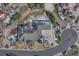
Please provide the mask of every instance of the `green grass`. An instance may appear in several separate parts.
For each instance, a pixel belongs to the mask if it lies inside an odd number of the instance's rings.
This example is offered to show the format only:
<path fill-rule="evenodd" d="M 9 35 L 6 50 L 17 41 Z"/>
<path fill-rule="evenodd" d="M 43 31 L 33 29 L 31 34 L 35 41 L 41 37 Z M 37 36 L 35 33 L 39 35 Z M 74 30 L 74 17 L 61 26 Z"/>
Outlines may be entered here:
<path fill-rule="evenodd" d="M 11 19 L 16 20 L 20 18 L 21 16 L 21 14 L 17 12 L 16 13 L 16 14 L 11 17 Z"/>

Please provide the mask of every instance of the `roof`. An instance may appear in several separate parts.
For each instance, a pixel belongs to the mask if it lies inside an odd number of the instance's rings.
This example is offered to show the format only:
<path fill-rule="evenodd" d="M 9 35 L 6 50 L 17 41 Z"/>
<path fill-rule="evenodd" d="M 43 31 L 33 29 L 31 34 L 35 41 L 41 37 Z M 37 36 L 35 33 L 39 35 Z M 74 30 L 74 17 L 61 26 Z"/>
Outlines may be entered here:
<path fill-rule="evenodd" d="M 38 26 L 40 29 L 51 29 L 51 24 L 50 20 L 33 20 L 33 22 L 35 22 Z"/>
<path fill-rule="evenodd" d="M 33 23 L 20 24 L 18 27 L 18 31 L 21 31 L 22 33 L 22 29 L 24 33 L 33 33 L 36 29 L 37 31 L 37 24 L 33 22 Z"/>
<path fill-rule="evenodd" d="M 51 22 L 50 22 L 47 20 L 34 20 L 30 23 L 22 24 L 18 25 L 17 31 L 18 37 L 20 37 L 25 33 L 33 33 L 38 29 L 42 30 L 43 29 L 51 29 Z"/>

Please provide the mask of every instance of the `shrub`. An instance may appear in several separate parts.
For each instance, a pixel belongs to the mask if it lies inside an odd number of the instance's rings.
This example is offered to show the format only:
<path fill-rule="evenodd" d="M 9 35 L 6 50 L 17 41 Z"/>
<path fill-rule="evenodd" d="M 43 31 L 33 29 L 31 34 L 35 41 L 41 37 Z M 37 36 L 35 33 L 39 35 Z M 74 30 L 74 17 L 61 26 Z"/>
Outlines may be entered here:
<path fill-rule="evenodd" d="M 9 48 L 8 43 L 7 45 L 6 43 L 5 48 Z"/>
<path fill-rule="evenodd" d="M 39 39 L 38 38 L 37 42 L 41 43 L 43 42 Z"/>

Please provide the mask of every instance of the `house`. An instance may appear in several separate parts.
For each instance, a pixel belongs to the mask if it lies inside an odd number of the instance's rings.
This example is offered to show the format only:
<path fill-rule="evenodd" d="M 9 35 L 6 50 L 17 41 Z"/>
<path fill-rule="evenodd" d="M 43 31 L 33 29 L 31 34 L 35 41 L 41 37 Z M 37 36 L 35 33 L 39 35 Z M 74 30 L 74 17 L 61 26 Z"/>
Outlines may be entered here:
<path fill-rule="evenodd" d="M 26 41 L 29 40 L 35 41 L 39 39 L 44 43 L 46 44 L 44 44 L 45 46 L 50 44 L 53 42 L 53 39 L 52 36 L 53 38 L 52 33 L 52 26 L 50 20 L 32 20 L 34 21 L 24 24 L 20 24 L 17 29 L 18 40 L 22 40 L 25 39 Z M 44 38 L 41 37 L 42 35 L 43 37 Z M 48 47 L 49 46 L 47 46 L 47 47 Z"/>

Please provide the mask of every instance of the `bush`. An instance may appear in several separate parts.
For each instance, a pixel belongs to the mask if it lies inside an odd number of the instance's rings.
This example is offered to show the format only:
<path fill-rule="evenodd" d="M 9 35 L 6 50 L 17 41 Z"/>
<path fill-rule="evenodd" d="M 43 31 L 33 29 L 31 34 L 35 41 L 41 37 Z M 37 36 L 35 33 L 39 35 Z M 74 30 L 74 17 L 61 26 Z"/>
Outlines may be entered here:
<path fill-rule="evenodd" d="M 6 43 L 5 48 L 9 48 L 8 43 L 7 45 Z"/>
<path fill-rule="evenodd" d="M 37 42 L 41 43 L 43 42 L 39 39 L 38 38 Z"/>

